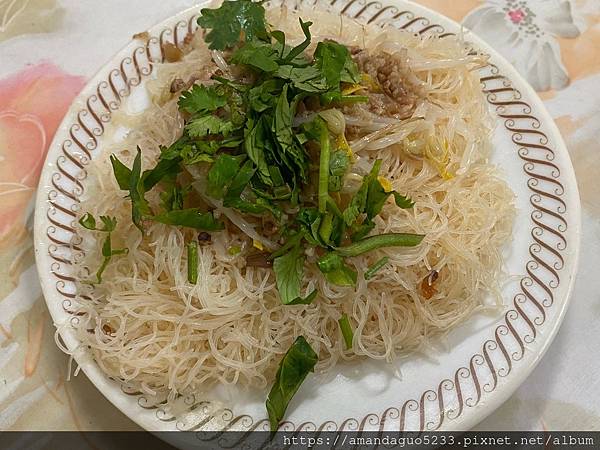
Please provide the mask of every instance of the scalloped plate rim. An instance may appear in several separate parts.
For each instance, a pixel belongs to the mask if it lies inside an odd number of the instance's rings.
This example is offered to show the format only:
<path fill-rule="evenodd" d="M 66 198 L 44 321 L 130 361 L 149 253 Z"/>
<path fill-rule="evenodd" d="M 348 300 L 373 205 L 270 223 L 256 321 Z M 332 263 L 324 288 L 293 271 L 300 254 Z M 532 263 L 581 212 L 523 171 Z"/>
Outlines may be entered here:
<path fill-rule="evenodd" d="M 562 137 L 556 125 L 537 94 L 529 84 L 504 57 L 495 51 L 493 47 L 469 30 L 469 40 L 490 54 L 503 73 L 521 89 L 526 91 L 524 97 L 528 98 L 540 117 L 541 122 L 554 142 L 554 150 L 566 157 L 565 165 L 560 167 L 562 174 L 570 183 L 570 193 L 577 200 L 569 204 L 569 232 L 573 236 L 569 242 L 571 265 L 564 271 L 569 277 L 566 290 L 551 327 L 546 329 L 546 335 L 540 348 L 535 354 L 535 358 L 527 365 L 520 368 L 501 389 L 496 390 L 483 401 L 462 414 L 458 418 L 444 422 L 443 429 L 449 431 L 470 429 L 490 414 L 510 397 L 537 365 L 553 341 L 562 322 L 571 298 L 579 261 L 580 246 L 581 210 L 577 185 L 572 165 Z M 130 41 L 88 81 L 67 112 L 49 148 L 41 177 L 36 200 L 34 232 L 35 256 L 39 278 L 47 305 L 54 321 L 65 316 L 59 296 L 53 293 L 55 280 L 49 277 L 51 261 L 47 255 L 47 240 L 43 234 L 49 222 L 46 217 L 48 200 L 47 195 L 54 160 L 58 156 L 62 132 L 68 130 L 81 106 L 81 103 L 105 77 L 119 59 L 130 55 L 135 46 L 135 41 Z M 152 424 L 142 420 L 141 415 L 131 411 L 130 401 L 125 394 L 114 388 L 96 363 L 89 358 L 76 358 L 83 371 L 101 393 L 118 409 L 141 427 L 152 431 Z M 467 29 L 461 25 L 433 10 L 408 0 L 382 0 L 383 3 L 395 6 L 406 5 L 409 10 L 432 20 L 451 30 Z M 162 21 L 148 29 L 153 34 L 199 11 L 200 7 L 208 5 L 209 1 L 204 1 Z M 78 341 L 70 329 L 59 334 L 67 346 L 71 351 L 78 346 Z"/>

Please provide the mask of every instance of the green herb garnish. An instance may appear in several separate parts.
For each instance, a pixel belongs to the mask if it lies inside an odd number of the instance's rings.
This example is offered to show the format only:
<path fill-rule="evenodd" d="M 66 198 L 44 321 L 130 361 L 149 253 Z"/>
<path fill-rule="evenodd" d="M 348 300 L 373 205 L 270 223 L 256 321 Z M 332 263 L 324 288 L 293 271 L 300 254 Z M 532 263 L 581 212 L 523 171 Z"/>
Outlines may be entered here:
<path fill-rule="evenodd" d="M 95 216 L 87 212 L 79 221 L 82 226 L 88 230 L 102 232 L 107 234 L 102 246 L 102 251 L 103 260 L 96 274 L 96 283 L 102 283 L 102 276 L 105 270 L 112 258 L 112 256 L 124 254 L 128 252 L 128 248 L 120 249 L 113 249 L 111 236 L 117 225 L 116 217 L 104 216 L 99 217 L 104 226 L 101 228 L 97 228 Z"/>
<path fill-rule="evenodd" d="M 255 39 L 267 39 L 268 35 L 265 17 L 265 11 L 261 2 L 254 2 L 250 0 L 240 0 L 230 1 L 223 2 L 219 9 L 212 9 L 206 8 L 201 10 L 201 16 L 198 20 L 198 24 L 203 28 L 212 30 L 206 35 L 205 39 L 211 49 L 224 50 L 233 47 L 243 41 L 251 41 Z"/>
<path fill-rule="evenodd" d="M 313 371 L 318 359 L 317 355 L 303 336 L 299 336 L 284 356 L 277 371 L 274 384 L 268 396 L 266 403 L 266 407 L 269 419 L 271 431 L 276 431 L 280 422 L 284 416 L 289 403 L 298 390 L 308 373 Z"/>
<path fill-rule="evenodd" d="M 352 349 L 353 339 L 354 334 L 347 315 L 343 314 L 341 318 L 338 321 L 339 326 L 342 333 L 347 350 Z"/>
<path fill-rule="evenodd" d="M 302 304 L 310 304 L 314 299 L 316 295 L 316 291 L 311 292 L 306 298 L 302 298 L 300 292 L 304 267 L 304 257 L 302 254 L 302 249 L 298 241 L 290 250 L 274 259 L 273 264 L 278 290 L 283 304 L 289 305 Z"/>
<path fill-rule="evenodd" d="M 364 276 L 365 280 L 369 280 L 389 262 L 389 256 L 388 258 L 387 256 L 382 258 L 375 263 L 370 267 L 368 269 L 365 273 Z"/>
<path fill-rule="evenodd" d="M 317 291 L 303 292 L 304 270 L 308 255 L 318 254 L 317 265 L 328 283 L 351 288 L 356 286 L 358 275 L 351 258 L 384 248 L 417 246 L 423 239 L 422 235 L 400 233 L 373 235 L 379 215 L 392 196 L 398 208 L 412 208 L 413 201 L 390 188 L 391 182 L 381 179 L 382 161 L 377 160 L 356 191 L 349 194 L 346 182 L 356 160 L 338 123 L 334 126 L 335 114 L 324 114 L 325 110 L 370 101 L 358 67 L 347 47 L 331 40 L 319 42 L 311 54 L 311 22 L 298 21 L 305 38 L 300 44 L 290 47 L 284 32 L 272 29 L 266 22 L 263 1 L 227 0 L 217 9 L 203 9 L 197 24 L 206 31 L 205 39 L 210 49 L 221 50 L 232 71 L 213 76 L 211 82 L 195 85 L 179 97 L 178 106 L 185 121 L 181 137 L 167 147 L 163 147 L 156 165 L 142 172 L 142 156 L 139 147 L 131 169 L 112 155 L 111 161 L 116 182 L 131 200 L 132 222 L 144 233 L 144 225 L 153 222 L 205 231 L 220 231 L 226 226 L 213 216 L 212 208 L 225 209 L 225 216 L 233 221 L 231 213 L 241 216 L 279 248 L 264 250 L 257 237 L 254 245 L 261 249 L 262 269 L 272 267 L 281 302 L 285 305 L 309 305 L 316 299 Z M 303 337 L 299 337 L 283 358 L 267 402 L 271 430 L 277 429 L 291 398 L 317 361 L 317 356 Z M 188 243 L 188 281 L 194 285 L 198 279 L 198 242 Z M 339 323 L 347 348 L 351 348 L 353 335 L 348 317 L 343 315 Z M 385 256 L 366 271 L 364 277 L 369 280 L 389 261 Z M 231 246 L 227 252 L 232 256 L 241 253 L 244 247 Z M 86 216 L 81 224 L 96 229 L 92 218 Z M 106 254 L 117 254 L 111 248 L 109 231 Z"/>
<path fill-rule="evenodd" d="M 188 282 L 195 285 L 198 280 L 198 265 L 199 261 L 198 252 L 198 244 L 195 240 L 187 244 L 187 268 Z"/>

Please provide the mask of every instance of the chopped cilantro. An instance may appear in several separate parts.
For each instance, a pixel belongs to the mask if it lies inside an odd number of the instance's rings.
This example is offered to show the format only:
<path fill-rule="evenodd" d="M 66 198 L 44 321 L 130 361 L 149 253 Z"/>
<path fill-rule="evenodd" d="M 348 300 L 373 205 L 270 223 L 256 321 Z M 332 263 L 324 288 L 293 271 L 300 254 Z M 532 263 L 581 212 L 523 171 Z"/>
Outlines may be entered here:
<path fill-rule="evenodd" d="M 358 276 L 352 258 L 383 248 L 417 246 L 423 239 L 423 235 L 394 233 L 373 235 L 378 216 L 392 195 L 398 208 L 413 208 L 412 200 L 392 190 L 390 181 L 380 176 L 383 161 L 377 160 L 356 191 L 348 193 L 347 177 L 355 160 L 344 133 L 329 131 L 336 129 L 319 114 L 331 104 L 345 105 L 371 101 L 367 95 L 354 95 L 362 90 L 359 69 L 347 47 L 329 39 L 312 46 L 311 22 L 298 22 L 305 38 L 297 45 L 292 47 L 282 31 L 268 29 L 262 0 L 225 0 L 218 9 L 202 9 L 198 23 L 206 32 L 205 39 L 210 49 L 222 51 L 232 71 L 214 75 L 209 83 L 195 85 L 180 96 L 178 103 L 185 125 L 179 139 L 163 149 L 155 166 L 142 173 L 142 156 L 139 148 L 131 169 L 111 155 L 114 176 L 120 188 L 130 194 L 133 222 L 141 231 L 147 221 L 206 231 L 219 231 L 225 227 L 199 198 L 211 197 L 250 221 L 255 231 L 282 245 L 265 258 L 272 266 L 281 302 L 285 305 L 309 305 L 317 298 L 317 291 L 302 293 L 307 247 L 317 250 L 317 266 L 328 283 L 349 287 L 356 286 Z M 316 363 L 317 356 L 304 339 L 299 337 L 283 358 L 266 405 L 272 430 L 276 429 L 292 397 Z M 104 261 L 98 273 L 98 281 L 112 255 L 126 250 L 112 250 L 111 233 L 117 223 L 112 218 L 101 216 L 102 228 L 97 228 L 95 218 L 88 214 L 79 221 L 87 229 L 109 233 L 102 250 Z M 198 242 L 188 243 L 188 281 L 194 285 L 198 280 Z M 347 350 L 352 347 L 353 333 L 348 316 L 342 315 L 339 324 Z M 389 260 L 385 256 L 364 272 L 365 280 L 373 277 Z M 227 250 L 231 256 L 243 251 L 238 245 Z M 199 196 L 191 193 L 192 187 L 200 191 Z"/>
<path fill-rule="evenodd" d="M 227 103 L 227 97 L 217 92 L 213 87 L 209 87 L 202 85 L 194 85 L 191 90 L 183 93 L 178 102 L 178 105 L 181 110 L 191 114 L 206 113 L 215 111 L 219 108 L 224 107 Z"/>
<path fill-rule="evenodd" d="M 251 0 L 237 0 L 233 1 L 227 0 L 217 9 L 212 9 L 206 8 L 201 10 L 201 15 L 198 20 L 199 27 L 212 30 L 205 37 L 206 42 L 209 44 L 209 48 L 217 50 L 224 50 L 233 47 L 243 41 L 251 41 L 255 39 L 267 40 L 268 36 L 267 27 L 265 19 L 265 12 L 262 2 L 254 2 Z"/>
<path fill-rule="evenodd" d="M 129 253 L 127 248 L 119 249 L 112 249 L 112 232 L 116 229 L 117 221 L 115 217 L 105 216 L 99 216 L 100 219 L 103 224 L 103 228 L 96 228 L 96 218 L 91 214 L 87 212 L 79 221 L 80 225 L 91 231 L 97 231 L 107 233 L 101 249 L 103 260 L 99 268 L 96 273 L 96 283 L 102 283 L 102 276 L 113 256 Z"/>
<path fill-rule="evenodd" d="M 206 231 L 218 231 L 224 228 L 223 224 L 215 219 L 212 213 L 205 213 L 196 208 L 189 208 L 191 209 L 179 210 L 175 210 L 151 217 L 150 219 L 157 222 L 165 224 L 186 227 Z"/>
<path fill-rule="evenodd" d="M 225 120 L 213 115 L 207 115 L 194 119 L 186 125 L 186 130 L 189 136 L 196 138 L 204 137 L 210 135 L 217 134 L 228 135 L 234 128 L 233 123 Z"/>

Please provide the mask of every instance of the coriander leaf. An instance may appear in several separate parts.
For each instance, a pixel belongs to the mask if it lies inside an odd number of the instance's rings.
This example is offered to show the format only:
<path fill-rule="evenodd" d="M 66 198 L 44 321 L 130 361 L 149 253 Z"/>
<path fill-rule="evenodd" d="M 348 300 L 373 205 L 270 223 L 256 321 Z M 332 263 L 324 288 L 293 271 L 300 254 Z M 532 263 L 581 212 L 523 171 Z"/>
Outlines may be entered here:
<path fill-rule="evenodd" d="M 204 213 L 195 207 L 190 209 L 170 211 L 159 215 L 148 218 L 154 221 L 165 224 L 170 225 L 186 227 L 206 231 L 218 231 L 224 228 L 223 224 L 215 219 L 212 213 Z"/>
<path fill-rule="evenodd" d="M 415 204 L 408 198 L 394 191 L 386 191 L 379 180 L 378 175 L 382 161 L 378 160 L 374 165 L 369 180 L 369 186 L 366 211 L 368 219 L 372 219 L 380 213 L 385 203 L 390 196 L 393 195 L 397 206 L 404 209 L 411 209 Z"/>
<path fill-rule="evenodd" d="M 79 220 L 80 224 L 87 229 L 94 231 L 98 231 L 107 233 L 107 236 L 102 244 L 101 253 L 103 257 L 103 261 L 96 274 L 97 283 L 102 282 L 102 275 L 111 260 L 112 256 L 127 253 L 129 249 L 112 249 L 112 245 L 111 234 L 115 229 L 117 225 L 117 221 L 115 217 L 105 216 L 99 216 L 104 226 L 102 229 L 96 228 L 96 221 L 93 215 L 88 213 Z"/>
<path fill-rule="evenodd" d="M 214 199 L 223 199 L 227 188 L 239 171 L 241 161 L 240 157 L 236 157 L 226 154 L 220 154 L 208 173 L 207 180 L 207 194 Z"/>
<path fill-rule="evenodd" d="M 281 54 L 286 47 L 285 42 L 286 44 L 286 38 L 285 33 L 279 30 L 275 30 L 270 32 L 271 37 L 275 39 L 280 46 L 278 50 Z"/>
<path fill-rule="evenodd" d="M 314 24 L 311 22 L 304 22 L 300 17 L 299 21 L 303 32 L 305 36 L 305 40 L 300 44 L 292 49 L 287 54 L 283 59 L 283 64 L 290 63 L 297 57 L 299 56 L 307 49 L 311 42 L 311 38 L 310 27 Z M 285 40 L 282 41 L 285 47 Z M 284 40 L 285 36 L 284 34 Z"/>
<path fill-rule="evenodd" d="M 179 163 L 181 159 L 177 156 L 171 153 L 168 158 L 161 157 L 155 168 L 145 171 L 142 176 L 143 182 L 143 188 L 146 193 L 166 177 L 175 177 L 180 171 Z M 132 176 L 132 171 L 123 164 L 115 155 L 111 155 L 110 160 L 113 168 L 113 172 L 121 190 L 129 190 Z"/>
<path fill-rule="evenodd" d="M 370 220 L 377 216 L 381 211 L 386 201 L 392 193 L 385 190 L 378 178 L 381 165 L 381 160 L 377 160 L 375 163 L 367 180 L 368 184 L 368 191 L 365 211 L 367 215 L 368 220 Z"/>
<path fill-rule="evenodd" d="M 254 87 L 248 91 L 248 100 L 250 108 L 257 113 L 261 113 L 275 106 L 276 100 L 280 93 L 284 82 L 283 80 L 275 79 L 269 79 L 259 85 Z"/>
<path fill-rule="evenodd" d="M 301 232 L 296 233 L 289 237 L 286 243 L 276 251 L 272 252 L 268 259 L 271 260 L 283 255 L 287 253 L 291 249 L 295 247 L 300 244 L 305 235 L 304 231 L 299 231 Z"/>
<path fill-rule="evenodd" d="M 315 288 L 308 296 L 304 298 L 299 297 L 287 304 L 290 305 L 305 305 L 312 304 L 318 293 L 318 292 Z"/>
<path fill-rule="evenodd" d="M 359 225 L 355 224 L 352 228 L 352 233 L 351 238 L 353 242 L 360 240 L 368 236 L 371 231 L 375 228 L 376 224 L 373 221 L 367 220 Z"/>
<path fill-rule="evenodd" d="M 304 258 L 300 244 L 295 245 L 289 252 L 274 259 L 273 266 L 278 290 L 282 303 L 286 305 L 297 300 L 301 296 L 300 291 L 304 269 Z"/>
<path fill-rule="evenodd" d="M 349 52 L 347 56 L 345 62 L 344 69 L 341 76 L 341 81 L 346 83 L 357 84 L 361 83 L 362 79 L 362 76 L 359 70 L 358 66 L 352 58 Z"/>
<path fill-rule="evenodd" d="M 329 192 L 340 192 L 342 188 L 342 178 L 339 176 L 330 176 L 328 182 L 328 188 Z"/>
<path fill-rule="evenodd" d="M 89 213 L 86 213 L 79 221 L 80 224 L 85 228 L 89 230 L 95 231 L 96 229 L 96 221 L 93 215 Z"/>
<path fill-rule="evenodd" d="M 220 148 L 237 147 L 241 142 L 240 138 L 230 137 L 222 140 L 214 139 L 205 141 L 201 140 L 193 140 L 185 134 L 184 137 L 167 149 L 163 150 L 160 160 L 177 160 L 186 165 L 191 165 L 203 162 L 214 162 L 213 156 Z"/>
<path fill-rule="evenodd" d="M 318 356 L 311 347 L 303 336 L 299 336 L 286 353 L 282 359 L 275 377 L 275 381 L 269 393 L 266 403 L 266 407 L 269 419 L 271 431 L 275 432 L 284 416 L 289 403 L 300 387 L 309 372 L 313 372 L 315 366 L 318 361 Z"/>
<path fill-rule="evenodd" d="M 226 1 L 217 9 L 210 9 L 206 8 L 201 10 L 201 16 L 198 20 L 199 27 L 212 30 L 205 36 L 205 40 L 209 45 L 209 49 L 222 50 L 235 46 L 242 38 L 247 41 L 255 39 L 268 40 L 268 33 L 266 27 L 265 10 L 261 3 L 248 0 L 237 0 L 235 1 Z"/>
<path fill-rule="evenodd" d="M 344 265 L 344 261 L 342 257 L 338 254 L 334 252 L 330 252 L 320 258 L 317 262 L 318 267 L 322 273 L 327 273 L 332 272 L 339 269 Z"/>
<path fill-rule="evenodd" d="M 230 185 L 224 198 L 224 205 L 227 206 L 228 200 L 235 200 L 240 199 L 242 193 L 256 172 L 256 168 L 251 160 L 247 160 L 242 166 L 237 173 L 230 184 Z"/>
<path fill-rule="evenodd" d="M 349 51 L 345 46 L 329 40 L 321 42 L 318 44 L 314 54 L 315 64 L 318 69 L 322 72 L 327 82 L 329 89 L 339 90 L 340 81 L 357 84 L 362 80 L 357 66 L 354 62 Z"/>
<path fill-rule="evenodd" d="M 263 43 L 253 42 L 249 42 L 234 52 L 231 58 L 231 63 L 246 65 L 264 72 L 276 72 L 280 65 L 276 62 L 277 58 L 276 51 L 270 46 Z"/>
<path fill-rule="evenodd" d="M 221 134 L 226 136 L 234 130 L 234 126 L 231 121 L 227 121 L 216 116 L 208 115 L 194 119 L 186 125 L 185 129 L 191 137 L 199 138 L 211 135 Z"/>
<path fill-rule="evenodd" d="M 112 249 L 111 233 L 109 232 L 103 243 L 102 247 L 102 251 L 103 261 L 96 274 L 97 283 L 102 283 L 102 276 L 104 272 L 111 260 L 112 256 L 124 254 L 128 253 L 128 248 L 120 249 Z"/>
<path fill-rule="evenodd" d="M 347 265 L 342 257 L 337 252 L 330 252 L 322 257 L 317 261 L 317 265 L 326 278 L 328 282 L 340 286 L 355 286 L 357 279 L 357 273 Z"/>
<path fill-rule="evenodd" d="M 110 156 L 110 161 L 112 165 L 114 175 L 116 179 L 121 190 L 129 190 L 129 186 L 131 175 L 131 170 L 127 167 L 126 167 L 114 154 Z"/>
<path fill-rule="evenodd" d="M 216 88 L 196 84 L 188 91 L 183 93 L 179 99 L 178 104 L 180 110 L 193 114 L 213 112 L 227 104 L 227 100 L 225 96 L 217 92 Z"/>
<path fill-rule="evenodd" d="M 338 89 L 341 81 L 342 72 L 346 64 L 346 60 L 349 56 L 349 52 L 346 47 L 331 41 L 323 41 L 318 44 L 314 54 L 315 64 L 317 68 L 321 71 L 327 82 L 328 87 L 331 89 Z"/>
<path fill-rule="evenodd" d="M 168 212 L 174 210 L 179 210 L 183 209 L 184 203 L 184 198 L 188 193 L 191 187 L 182 188 L 174 184 L 170 186 L 164 191 L 160 193 L 161 203 L 164 210 Z"/>
<path fill-rule="evenodd" d="M 259 176 L 262 182 L 268 186 L 273 184 L 270 175 L 265 153 L 265 142 L 267 139 L 267 131 L 265 127 L 265 120 L 262 116 L 255 125 L 252 121 L 249 121 L 245 133 L 244 147 L 248 156 L 254 163 L 257 167 Z"/>
<path fill-rule="evenodd" d="M 314 66 L 301 67 L 297 67 L 290 65 L 281 65 L 275 74 L 276 77 L 292 82 L 294 88 L 307 93 L 322 93 L 327 91 L 328 86 L 322 74 L 321 70 Z"/>
<path fill-rule="evenodd" d="M 354 334 L 347 315 L 343 314 L 341 318 L 338 321 L 339 326 L 342 333 L 347 350 L 350 350 L 352 348 L 353 340 L 353 336 Z"/>
<path fill-rule="evenodd" d="M 193 143 L 188 135 L 184 135 L 168 147 L 161 147 L 161 151 L 160 160 L 168 160 L 181 159 L 183 154 L 187 149 L 192 147 Z"/>
<path fill-rule="evenodd" d="M 344 264 L 342 267 L 334 271 L 325 273 L 325 277 L 328 282 L 335 285 L 344 287 L 347 286 L 352 287 L 356 286 L 357 278 L 357 272 L 348 266 Z"/>
<path fill-rule="evenodd" d="M 408 197 L 402 195 L 395 191 L 393 193 L 395 200 L 396 205 L 401 208 L 404 209 L 409 209 L 413 207 L 415 203 Z"/>
<path fill-rule="evenodd" d="M 377 176 L 382 161 L 377 160 L 375 163 L 370 173 L 363 178 L 363 181 L 359 189 L 352 198 L 350 203 L 343 213 L 343 217 L 347 226 L 351 226 L 356 222 L 360 215 L 366 212 L 368 204 L 368 197 L 371 184 L 373 181 L 377 182 Z M 371 211 L 372 213 L 372 206 Z"/>
<path fill-rule="evenodd" d="M 109 232 L 109 233 L 115 230 L 116 229 L 117 221 L 115 217 L 105 216 L 100 216 L 100 220 L 101 220 L 104 226 L 103 229 L 98 230 L 98 231 Z"/>
<path fill-rule="evenodd" d="M 296 219 L 303 230 L 307 241 L 313 245 L 320 246 L 326 248 L 328 247 L 327 243 L 323 242 L 319 232 L 322 220 L 322 214 L 315 208 L 305 208 L 301 210 Z"/>
<path fill-rule="evenodd" d="M 85 228 L 92 231 L 108 232 L 108 233 L 112 232 L 116 228 L 117 222 L 116 217 L 104 216 L 99 216 L 100 219 L 104 226 L 103 228 L 97 228 L 96 224 L 96 220 L 94 216 L 90 213 L 86 213 L 78 222 Z"/>
<path fill-rule="evenodd" d="M 344 237 L 346 230 L 346 225 L 342 217 L 334 214 L 333 223 L 333 228 L 330 239 L 330 243 L 333 245 L 338 246 L 340 245 Z"/>
<path fill-rule="evenodd" d="M 244 212 L 255 214 L 260 214 L 268 209 L 276 218 L 281 215 L 281 211 L 273 207 L 269 202 L 259 199 L 254 203 L 241 197 L 241 195 L 256 172 L 253 162 L 248 159 L 239 170 L 231 182 L 223 201 L 224 207 L 232 207 Z"/>
<path fill-rule="evenodd" d="M 289 85 L 285 85 L 279 98 L 276 105 L 275 114 L 272 130 L 282 151 L 280 155 L 284 163 L 291 171 L 294 174 L 298 173 L 303 181 L 307 181 L 308 163 L 305 150 L 299 142 L 292 128 L 298 99 L 296 99 L 290 103 L 288 99 L 288 95 Z"/>
<path fill-rule="evenodd" d="M 169 160 L 165 159 L 159 161 L 156 166 L 152 169 L 144 172 L 143 177 L 144 190 L 147 192 L 153 188 L 157 184 L 165 178 L 169 178 L 173 179 L 181 172 L 180 161 L 179 159 L 173 159 Z"/>
<path fill-rule="evenodd" d="M 215 158 L 208 153 L 194 152 L 193 151 L 188 154 L 186 154 L 184 158 L 183 163 L 188 166 L 204 162 L 207 163 L 213 163 Z"/>
<path fill-rule="evenodd" d="M 144 196 L 145 192 L 141 175 L 141 151 L 138 146 L 136 157 L 131 171 L 131 176 L 129 182 L 129 189 L 132 206 L 132 221 L 141 232 L 144 232 L 142 221 L 144 217 L 151 214 L 150 207 Z"/>

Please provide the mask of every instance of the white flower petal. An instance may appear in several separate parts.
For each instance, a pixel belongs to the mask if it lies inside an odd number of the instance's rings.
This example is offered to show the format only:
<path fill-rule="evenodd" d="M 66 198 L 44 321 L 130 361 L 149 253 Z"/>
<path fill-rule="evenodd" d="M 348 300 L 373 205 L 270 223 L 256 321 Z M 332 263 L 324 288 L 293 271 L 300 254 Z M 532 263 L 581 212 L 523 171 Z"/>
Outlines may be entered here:
<path fill-rule="evenodd" d="M 571 8 L 571 4 L 566 1 L 560 4 L 550 12 L 548 16 L 545 17 L 545 24 L 544 29 L 555 35 L 567 38 L 575 38 L 580 35 L 580 31 L 574 23 Z"/>
<path fill-rule="evenodd" d="M 547 41 L 541 46 L 539 56 L 531 61 L 533 62 L 527 73 L 527 79 L 537 91 L 543 91 L 551 89 L 562 89 L 568 85 L 569 79 L 565 68 L 561 62 L 560 57 L 560 51 L 556 42 Z"/>
<path fill-rule="evenodd" d="M 463 21 L 463 24 L 477 34 L 485 39 L 488 39 L 492 36 L 506 36 L 512 34 L 512 30 L 508 25 L 506 21 L 504 12 L 498 10 L 494 8 L 485 6 L 476 9 L 467 15 Z"/>

